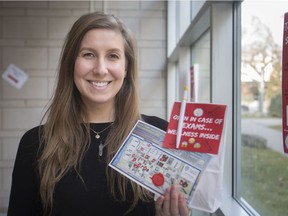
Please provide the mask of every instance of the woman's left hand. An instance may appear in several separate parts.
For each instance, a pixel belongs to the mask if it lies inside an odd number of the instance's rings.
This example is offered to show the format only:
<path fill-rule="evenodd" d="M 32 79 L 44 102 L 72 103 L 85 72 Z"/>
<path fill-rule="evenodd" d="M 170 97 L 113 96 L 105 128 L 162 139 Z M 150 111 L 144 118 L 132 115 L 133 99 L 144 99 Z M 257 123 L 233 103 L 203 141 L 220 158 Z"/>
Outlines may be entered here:
<path fill-rule="evenodd" d="M 166 189 L 164 196 L 160 196 L 155 202 L 156 215 L 154 216 L 189 216 L 191 213 L 190 209 L 188 209 L 184 195 L 179 192 L 178 188 L 174 185 L 172 185 L 172 186 Z"/>

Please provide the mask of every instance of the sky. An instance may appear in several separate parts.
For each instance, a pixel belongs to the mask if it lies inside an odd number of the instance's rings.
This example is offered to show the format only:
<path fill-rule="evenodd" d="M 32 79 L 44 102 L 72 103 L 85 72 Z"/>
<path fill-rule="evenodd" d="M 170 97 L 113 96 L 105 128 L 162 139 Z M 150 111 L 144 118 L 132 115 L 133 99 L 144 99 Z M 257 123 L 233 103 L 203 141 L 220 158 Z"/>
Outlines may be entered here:
<path fill-rule="evenodd" d="M 284 15 L 286 13 L 288 13 L 288 0 L 243 0 L 241 7 L 242 14 L 241 19 L 243 29 L 248 27 L 251 20 L 252 16 L 258 17 L 262 23 L 269 27 L 272 33 L 274 41 L 282 48 L 283 44 Z M 261 77 L 250 68 L 246 68 L 241 72 L 243 73 L 241 77 L 242 81 L 261 80 Z M 249 39 L 254 41 L 256 39 L 252 35 L 246 34 L 245 39 L 243 37 L 243 43 L 251 43 Z M 268 67 L 264 79 L 267 81 L 269 81 L 272 69 Z"/>
<path fill-rule="evenodd" d="M 260 18 L 261 22 L 268 26 L 271 29 L 273 36 L 275 42 L 282 46 L 283 40 L 284 17 L 284 13 L 288 13 L 288 0 L 244 0 L 242 3 L 242 23 L 245 27 L 245 25 L 250 22 L 252 15 Z"/>

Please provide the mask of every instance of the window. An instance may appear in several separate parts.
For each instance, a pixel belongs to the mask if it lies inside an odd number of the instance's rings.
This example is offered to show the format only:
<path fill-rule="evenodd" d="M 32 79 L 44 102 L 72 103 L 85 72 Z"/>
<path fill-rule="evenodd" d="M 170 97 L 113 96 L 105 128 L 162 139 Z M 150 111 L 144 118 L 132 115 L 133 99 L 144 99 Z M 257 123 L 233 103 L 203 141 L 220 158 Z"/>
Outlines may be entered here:
<path fill-rule="evenodd" d="M 247 0 L 242 2 L 241 7 L 241 22 L 242 26 L 241 35 L 241 83 L 240 92 L 241 98 L 241 106 L 239 128 L 238 132 L 237 155 L 236 175 L 237 183 L 235 190 L 235 196 L 244 207 L 250 212 L 255 215 L 268 216 L 280 216 L 287 214 L 288 193 L 288 157 L 284 155 L 282 140 L 281 99 L 281 74 L 284 13 L 288 11 L 288 4 L 284 1 L 265 1 L 261 2 Z"/>
<path fill-rule="evenodd" d="M 284 12 L 288 12 L 288 3 L 282 0 L 252 1 L 248 0 L 240 1 L 190 1 L 172 1 L 168 2 L 168 74 L 167 78 L 168 92 L 168 109 L 166 113 L 170 114 L 171 105 L 175 99 L 179 99 L 182 86 L 181 79 L 184 69 L 188 74 L 190 65 L 198 64 L 200 72 L 200 88 L 199 101 L 208 102 L 223 103 L 228 105 L 228 128 L 226 144 L 224 179 L 224 195 L 223 203 L 216 215 L 254 215 L 269 216 L 286 215 L 285 205 L 288 201 L 288 157 L 284 155 L 283 150 L 281 127 L 281 63 L 283 32 L 283 20 Z M 174 11 L 182 9 L 184 4 L 189 5 L 189 14 Z M 175 29 L 179 30 L 177 40 L 175 38 Z M 189 20 L 187 27 L 185 17 Z M 175 12 L 179 17 L 175 20 Z M 184 20 L 186 24 L 180 23 Z"/>
<path fill-rule="evenodd" d="M 196 102 L 202 102 L 209 103 L 210 101 L 210 47 L 210 31 L 208 30 L 192 45 L 191 50 L 191 64 L 194 68 L 195 83 L 195 85 L 198 79 L 197 87 L 198 85 L 198 87 L 194 89 L 198 89 L 196 93 L 197 94 L 197 98 Z"/>
<path fill-rule="evenodd" d="M 175 10 L 176 6 L 175 1 L 170 0 L 168 3 L 168 42 L 167 46 L 168 50 L 167 95 L 168 100 L 167 109 L 168 119 L 173 102 L 181 98 L 183 90 L 183 81 L 187 80 L 187 74 L 190 73 L 190 67 L 196 63 L 199 67 L 199 102 L 212 102 L 216 103 L 227 104 L 229 108 L 227 114 L 229 118 L 227 127 L 232 129 L 232 97 L 233 47 L 233 2 L 217 1 L 190 1 L 190 17 L 186 10 L 185 13 L 178 13 L 180 16 L 178 20 L 184 20 L 181 24 L 177 23 L 176 14 Z M 223 184 L 228 191 L 229 197 L 229 201 L 232 201 L 232 159 L 231 155 L 232 149 L 232 133 L 230 129 L 227 138 L 227 158 L 225 157 L 225 181 Z M 179 40 L 175 38 L 175 30 L 177 25 L 180 25 Z M 210 215 L 209 213 L 193 211 L 193 216 L 204 215 Z M 189 5 L 188 1 L 179 1 L 179 8 L 183 8 L 183 5 Z M 232 211 L 229 210 L 223 213 L 230 216 Z M 189 23 L 186 27 L 183 23 L 187 23 L 187 18 Z M 222 203 L 228 203 L 226 200 Z"/>
<path fill-rule="evenodd" d="M 206 91 L 201 92 L 200 98 L 202 102 L 206 102 L 210 100 L 210 90 L 209 85 L 210 77 L 210 51 L 209 47 L 210 43 L 210 35 L 208 30 L 210 23 L 210 11 L 209 4 L 205 5 L 203 1 L 180 1 L 170 0 L 168 3 L 168 42 L 167 46 L 168 54 L 167 53 L 168 61 L 167 84 L 167 117 L 169 120 L 170 111 L 175 100 L 179 100 L 182 96 L 184 86 L 190 78 L 190 67 L 195 63 L 199 64 L 200 68 L 205 70 L 205 73 L 201 73 L 200 80 L 202 86 Z M 198 13 L 200 9 L 204 9 L 202 13 Z"/>

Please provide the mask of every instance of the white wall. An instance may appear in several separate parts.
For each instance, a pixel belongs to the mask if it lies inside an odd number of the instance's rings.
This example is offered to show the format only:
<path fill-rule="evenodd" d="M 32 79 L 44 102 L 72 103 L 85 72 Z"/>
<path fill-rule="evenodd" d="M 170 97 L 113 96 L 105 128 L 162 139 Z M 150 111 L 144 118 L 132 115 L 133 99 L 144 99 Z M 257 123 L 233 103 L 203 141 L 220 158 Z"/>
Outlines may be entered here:
<path fill-rule="evenodd" d="M 6 211 L 8 203 L 11 184 L 11 177 L 14 161 L 20 138 L 26 130 L 39 124 L 45 106 L 52 93 L 55 79 L 55 73 L 64 37 L 72 24 L 80 15 L 93 10 L 105 10 L 122 18 L 133 31 L 138 41 L 139 52 L 139 67 L 140 83 L 141 105 L 142 113 L 166 117 L 166 1 L 117 1 L 113 2 L 109 0 L 105 3 L 98 1 L 93 2 L 85 1 L 22 1 L 18 2 L 8 1 L 0 1 L 0 73 L 2 74 L 11 62 L 29 74 L 29 79 L 21 90 L 17 90 L 2 79 L 0 81 L 0 213 Z"/>

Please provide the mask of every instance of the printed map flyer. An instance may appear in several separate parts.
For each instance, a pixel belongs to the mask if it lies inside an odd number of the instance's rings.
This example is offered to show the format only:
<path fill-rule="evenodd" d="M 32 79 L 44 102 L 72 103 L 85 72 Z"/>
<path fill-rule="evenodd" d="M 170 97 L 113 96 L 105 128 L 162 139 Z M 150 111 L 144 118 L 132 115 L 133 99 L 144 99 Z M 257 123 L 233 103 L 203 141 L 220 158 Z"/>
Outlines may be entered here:
<path fill-rule="evenodd" d="M 173 184 L 176 184 L 187 199 L 187 204 L 190 204 L 197 185 L 204 169 L 207 165 L 211 157 L 210 155 L 162 148 L 165 135 L 165 131 L 159 129 L 151 125 L 139 120 L 134 127 L 114 157 L 108 165 L 124 175 L 147 189 L 157 195 L 164 195 L 164 190 Z"/>
<path fill-rule="evenodd" d="M 193 103 L 186 103 L 186 106 L 181 137 L 179 149 L 182 150 L 207 153 L 214 154 L 218 154 L 219 146 L 221 142 L 225 118 L 226 109 L 226 105 L 217 104 Z M 181 102 L 175 102 L 172 110 L 168 127 L 166 135 L 164 141 L 163 147 L 170 148 L 176 148 L 176 144 L 177 130 L 178 125 Z"/>

